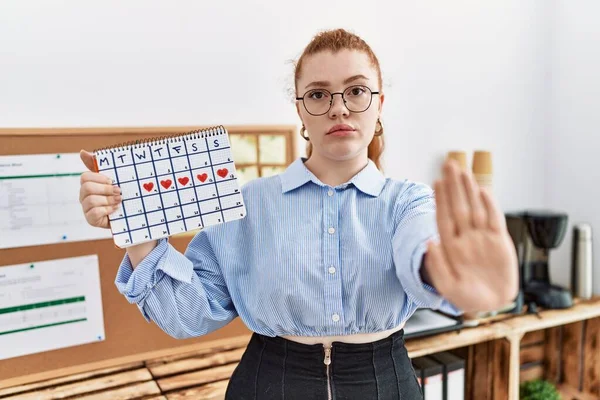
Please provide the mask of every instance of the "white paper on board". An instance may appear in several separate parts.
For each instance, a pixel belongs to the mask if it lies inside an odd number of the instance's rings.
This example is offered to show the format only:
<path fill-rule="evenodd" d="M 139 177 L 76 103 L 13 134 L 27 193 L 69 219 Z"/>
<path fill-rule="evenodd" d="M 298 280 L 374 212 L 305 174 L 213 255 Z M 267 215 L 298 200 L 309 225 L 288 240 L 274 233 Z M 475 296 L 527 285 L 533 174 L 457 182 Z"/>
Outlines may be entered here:
<path fill-rule="evenodd" d="M 6 266 L 0 266 L 0 360 L 15 357 L 73 346 L 105 340 L 98 259 L 97 255 L 86 256 Z"/>
<path fill-rule="evenodd" d="M 111 238 L 110 230 L 90 226 L 86 221 L 79 202 L 80 176 L 86 169 L 76 152 L 64 154 L 50 154 L 28 155 L 0 156 L 0 249 L 78 241 Z"/>

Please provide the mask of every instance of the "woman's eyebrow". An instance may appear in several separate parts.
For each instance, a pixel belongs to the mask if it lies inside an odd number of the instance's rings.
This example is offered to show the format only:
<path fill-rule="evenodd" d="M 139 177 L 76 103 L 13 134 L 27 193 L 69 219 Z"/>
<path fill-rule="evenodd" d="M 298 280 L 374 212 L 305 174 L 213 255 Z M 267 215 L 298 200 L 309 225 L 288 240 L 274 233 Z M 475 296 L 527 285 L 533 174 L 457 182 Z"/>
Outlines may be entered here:
<path fill-rule="evenodd" d="M 368 78 L 363 75 L 360 74 L 356 75 L 355 75 L 343 81 L 344 84 L 350 83 L 352 82 L 360 79 L 369 80 Z"/>
<path fill-rule="evenodd" d="M 331 85 L 329 81 L 316 81 L 309 83 L 305 88 L 305 89 L 311 87 L 327 87 Z M 368 78 L 361 74 L 359 74 L 348 78 L 344 80 L 343 84 L 347 84 L 354 81 L 361 79 L 368 80 Z"/>

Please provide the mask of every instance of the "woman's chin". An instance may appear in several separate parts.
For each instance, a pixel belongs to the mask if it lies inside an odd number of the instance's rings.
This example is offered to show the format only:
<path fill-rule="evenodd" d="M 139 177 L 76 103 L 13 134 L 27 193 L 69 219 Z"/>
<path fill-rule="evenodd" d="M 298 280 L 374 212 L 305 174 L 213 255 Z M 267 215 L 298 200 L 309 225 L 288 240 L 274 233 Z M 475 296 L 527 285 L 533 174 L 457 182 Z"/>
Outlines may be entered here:
<path fill-rule="evenodd" d="M 367 150 L 356 146 L 341 146 L 339 145 L 332 148 L 328 149 L 330 151 L 327 152 L 330 158 L 337 161 L 345 161 L 361 156 Z"/>

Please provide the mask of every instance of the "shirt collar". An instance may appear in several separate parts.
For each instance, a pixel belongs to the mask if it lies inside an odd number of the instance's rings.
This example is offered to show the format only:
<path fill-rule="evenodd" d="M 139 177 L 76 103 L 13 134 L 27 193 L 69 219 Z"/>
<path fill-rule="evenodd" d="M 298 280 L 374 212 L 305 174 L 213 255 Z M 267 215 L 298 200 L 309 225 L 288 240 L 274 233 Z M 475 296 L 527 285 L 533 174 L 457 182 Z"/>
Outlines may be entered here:
<path fill-rule="evenodd" d="M 377 168 L 373 161 L 369 159 L 367 166 L 360 171 L 346 184 L 339 186 L 345 186 L 351 184 L 364 193 L 376 197 L 380 194 L 385 184 L 386 179 L 383 175 Z M 297 158 L 280 176 L 282 184 L 282 193 L 286 193 L 295 189 L 305 184 L 310 181 L 320 186 L 326 186 L 312 172 L 308 170 L 304 164 L 305 158 Z"/>

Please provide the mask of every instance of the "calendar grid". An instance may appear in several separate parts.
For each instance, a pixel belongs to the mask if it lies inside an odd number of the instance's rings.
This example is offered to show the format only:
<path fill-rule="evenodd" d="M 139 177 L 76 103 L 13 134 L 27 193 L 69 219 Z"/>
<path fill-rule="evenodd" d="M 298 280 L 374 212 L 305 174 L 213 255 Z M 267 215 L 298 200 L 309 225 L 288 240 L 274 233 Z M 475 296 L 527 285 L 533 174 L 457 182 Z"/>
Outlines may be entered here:
<path fill-rule="evenodd" d="M 166 212 L 164 206 L 164 204 L 162 200 L 162 197 L 159 192 L 158 196 L 160 200 L 161 204 L 161 207 L 164 218 L 166 230 L 168 235 L 170 235 L 170 231 L 169 226 L 167 220 Z M 149 151 L 152 162 L 152 166 L 153 168 L 154 174 L 157 178 L 157 182 L 158 182 L 158 178 L 156 168 L 156 166 L 154 162 L 154 157 L 152 153 L 151 148 Z"/>
<path fill-rule="evenodd" d="M 217 195 L 217 199 L 219 203 L 219 210 L 221 214 L 222 220 L 225 221 L 222 208 L 221 201 L 218 188 L 217 181 L 217 180 L 215 176 L 215 183 L 214 181 L 215 186 L 215 190 Z M 208 151 L 209 162 L 214 176 L 214 167 L 212 162 L 211 153 L 208 143 L 208 139 L 206 138 L 205 137 L 206 144 Z"/>
<path fill-rule="evenodd" d="M 168 138 L 150 139 L 142 144 L 128 143 L 102 149 L 94 152 L 99 161 L 99 172 L 113 179 L 114 184 L 121 189 L 123 199 L 118 210 L 111 215 L 111 228 L 116 246 L 121 248 L 197 229 L 245 218 L 246 211 L 226 130 L 221 127 Z"/>
<path fill-rule="evenodd" d="M 190 168 L 190 173 L 192 170 L 192 164 L 190 160 L 189 153 L 189 151 L 187 147 L 187 140 L 183 140 L 185 149 L 186 151 L 186 156 L 188 164 Z M 198 204 L 198 206 L 199 215 L 201 226 L 204 227 L 203 213 L 200 212 L 200 208 Z M 194 191 L 196 191 L 196 187 L 200 186 L 202 185 L 196 185 L 192 172 L 192 178 Z M 197 198 L 198 203 L 200 202 Z"/>
<path fill-rule="evenodd" d="M 170 147 L 167 143 L 166 148 L 167 148 L 167 152 L 169 155 L 169 160 L 171 167 L 171 169 L 173 173 L 175 189 L 177 195 L 179 206 L 179 208 L 181 212 L 181 219 L 183 222 L 185 231 L 188 231 L 187 224 L 185 220 L 179 188 L 177 186 L 178 180 L 177 175 L 176 177 L 177 173 L 175 170 L 173 163 L 173 159 L 171 156 L 171 152 Z M 167 220 L 167 224 L 171 221 Z"/>
<path fill-rule="evenodd" d="M 139 192 L 143 210 L 145 212 L 143 213 L 146 223 L 146 227 L 148 230 L 148 236 L 151 240 L 152 239 L 152 235 L 150 231 L 150 225 L 147 216 L 147 212 L 142 197 L 142 189 L 139 180 L 139 176 L 138 179 L 136 179 Z M 138 173 L 138 169 L 137 171 L 136 161 L 134 157 L 133 150 L 134 149 L 130 148 L 130 152 L 136 174 L 137 177 Z"/>
<path fill-rule="evenodd" d="M 225 162 L 221 163 L 213 164 L 214 167 L 218 167 L 218 166 L 230 164 L 230 162 Z M 157 178 L 163 177 L 172 175 L 170 174 L 172 173 L 168 173 L 164 174 L 156 175 Z M 136 179 L 131 180 L 122 181 L 119 183 L 127 183 L 136 182 Z M 137 165 L 149 164 L 152 162 L 145 162 L 143 163 L 135 164 Z M 220 150 L 224 150 L 229 148 L 222 148 L 224 149 L 218 149 Z M 176 160 L 177 157 L 172 158 Z M 180 157 L 184 157 L 186 156 L 182 156 Z M 188 159 L 189 161 L 189 156 Z M 236 179 L 238 178 L 233 178 Z"/>
<path fill-rule="evenodd" d="M 239 205 L 241 206 L 236 206 L 228 208 L 223 209 L 223 211 L 234 210 L 232 209 L 241 208 L 244 206 Z M 209 215 L 214 214 L 221 213 L 221 210 L 217 211 L 207 212 L 203 214 L 205 215 Z M 141 227 L 143 228 L 136 228 L 131 230 L 130 232 L 134 232 L 146 229 L 146 228 Z M 148 228 L 153 227 L 155 227 L 163 225 L 162 223 L 157 223 L 159 224 L 153 224 L 148 227 Z"/>
<path fill-rule="evenodd" d="M 124 205 L 121 205 L 121 206 L 123 210 L 123 214 L 125 218 L 126 227 L 128 236 L 129 236 L 129 242 L 132 243 L 131 233 L 128 224 L 126 211 Z M 113 159 L 113 164 L 112 164 L 115 171 L 115 179 L 117 186 L 120 186 L 118 174 L 115 161 L 114 153 L 111 153 L 112 161 Z"/>
<path fill-rule="evenodd" d="M 227 194 L 219 196 L 222 198 L 232 197 L 240 194 L 238 193 L 230 193 L 232 194 Z M 211 214 L 219 212 L 220 211 L 214 211 L 210 212 L 200 213 L 200 216 L 204 214 L 204 215 Z M 172 206 L 170 207 L 164 207 L 164 210 L 175 209 L 173 208 L 178 208 L 181 206 Z M 126 218 L 124 217 L 120 217 L 118 218 L 114 218 L 110 221 L 116 221 L 121 220 Z M 239 208 L 243 206 L 235 206 L 233 207 L 225 208 L 224 210 Z M 200 203 L 211 201 L 213 199 L 206 199 L 208 200 L 203 200 L 197 202 Z M 158 196 L 160 195 L 151 195 L 147 197 L 151 197 Z M 153 225 L 148 225 L 151 226 L 157 226 L 161 224 L 155 224 Z M 234 179 L 229 180 L 233 182 Z"/>

